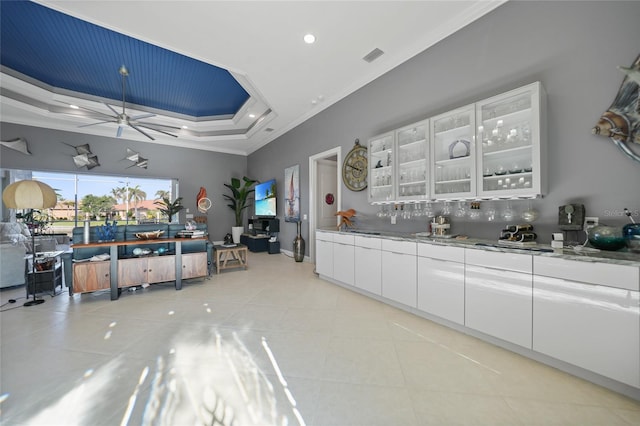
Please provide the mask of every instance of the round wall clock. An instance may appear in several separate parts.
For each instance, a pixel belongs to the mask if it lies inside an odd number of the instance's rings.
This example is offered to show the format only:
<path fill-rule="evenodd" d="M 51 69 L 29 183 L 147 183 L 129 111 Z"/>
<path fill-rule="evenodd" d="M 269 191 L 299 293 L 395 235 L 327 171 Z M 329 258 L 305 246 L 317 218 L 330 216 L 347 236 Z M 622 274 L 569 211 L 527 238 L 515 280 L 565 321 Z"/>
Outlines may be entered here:
<path fill-rule="evenodd" d="M 368 163 L 367 154 L 367 147 L 361 146 L 357 138 L 354 146 L 346 156 L 343 164 L 342 173 L 343 180 L 348 189 L 354 191 L 363 191 L 367 186 Z"/>

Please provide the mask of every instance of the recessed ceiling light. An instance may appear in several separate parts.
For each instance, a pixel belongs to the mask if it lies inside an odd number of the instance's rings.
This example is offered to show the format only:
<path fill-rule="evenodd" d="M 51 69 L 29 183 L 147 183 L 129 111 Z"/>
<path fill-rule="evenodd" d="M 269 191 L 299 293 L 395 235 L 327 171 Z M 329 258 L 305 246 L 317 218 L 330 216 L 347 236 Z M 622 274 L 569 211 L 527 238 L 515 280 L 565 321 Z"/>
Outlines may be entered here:
<path fill-rule="evenodd" d="M 182 128 L 183 129 L 188 129 L 188 126 L 187 125 L 183 125 Z"/>
<path fill-rule="evenodd" d="M 255 118 L 255 114 L 251 113 L 253 114 L 249 114 L 249 118 Z"/>
<path fill-rule="evenodd" d="M 316 39 L 314 35 L 312 34 L 306 34 L 304 37 L 304 39 L 305 43 L 309 44 L 313 44 L 314 43 Z"/>
<path fill-rule="evenodd" d="M 69 107 L 73 109 L 78 109 L 80 108 L 76 105 L 70 104 Z"/>

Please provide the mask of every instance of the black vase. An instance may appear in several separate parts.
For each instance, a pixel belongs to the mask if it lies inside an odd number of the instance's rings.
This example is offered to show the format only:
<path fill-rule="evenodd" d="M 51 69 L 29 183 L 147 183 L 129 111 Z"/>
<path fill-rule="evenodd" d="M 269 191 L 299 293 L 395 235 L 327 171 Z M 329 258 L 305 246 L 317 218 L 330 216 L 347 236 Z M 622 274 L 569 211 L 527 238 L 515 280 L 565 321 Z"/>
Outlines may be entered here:
<path fill-rule="evenodd" d="M 297 223 L 297 234 L 293 242 L 293 250 L 294 260 L 297 262 L 301 262 L 304 260 L 305 248 L 305 241 L 301 235 L 301 223 L 299 220 Z"/>

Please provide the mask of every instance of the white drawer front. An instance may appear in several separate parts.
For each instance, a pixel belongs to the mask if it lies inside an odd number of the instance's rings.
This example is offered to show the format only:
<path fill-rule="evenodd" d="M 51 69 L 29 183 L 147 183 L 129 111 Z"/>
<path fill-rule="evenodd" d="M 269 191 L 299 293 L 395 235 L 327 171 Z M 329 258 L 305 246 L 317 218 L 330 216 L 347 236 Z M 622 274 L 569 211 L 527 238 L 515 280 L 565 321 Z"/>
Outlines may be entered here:
<path fill-rule="evenodd" d="M 390 252 L 406 254 L 415 255 L 417 250 L 416 248 L 417 242 L 402 241 L 392 240 L 383 239 L 382 242 L 382 250 Z"/>
<path fill-rule="evenodd" d="M 417 250 L 418 256 L 431 258 L 462 263 L 464 262 L 465 256 L 464 248 L 430 244 L 426 243 L 417 243 Z"/>
<path fill-rule="evenodd" d="M 570 280 L 572 281 L 596 284 L 635 291 L 640 291 L 640 268 L 632 266 L 603 263 L 601 262 L 595 263 L 536 256 L 534 259 L 534 274 L 539 275 Z"/>
<path fill-rule="evenodd" d="M 318 231 L 316 231 L 316 238 L 317 240 L 326 241 L 333 241 L 334 239 L 334 233 Z"/>
<path fill-rule="evenodd" d="M 352 245 L 354 244 L 354 235 L 340 234 L 333 234 L 333 241 L 337 243 Z"/>
<path fill-rule="evenodd" d="M 527 254 L 523 254 L 503 252 L 496 252 L 474 249 L 465 249 L 465 260 L 466 264 L 506 270 L 519 272 L 530 273 L 532 272 L 532 255 Z"/>
<path fill-rule="evenodd" d="M 382 246 L 382 239 L 375 237 L 370 237 L 356 236 L 354 244 L 358 247 L 362 247 L 381 250 Z"/>

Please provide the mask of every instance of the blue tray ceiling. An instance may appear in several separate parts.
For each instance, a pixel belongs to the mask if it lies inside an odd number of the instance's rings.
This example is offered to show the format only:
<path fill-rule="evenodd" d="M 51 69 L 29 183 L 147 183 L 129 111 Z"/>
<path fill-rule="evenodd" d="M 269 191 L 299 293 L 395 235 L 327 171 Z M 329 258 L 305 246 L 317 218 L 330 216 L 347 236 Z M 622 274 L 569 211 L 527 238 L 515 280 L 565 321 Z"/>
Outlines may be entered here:
<path fill-rule="evenodd" d="M 0 61 L 3 66 L 53 87 L 113 100 L 118 106 L 122 99 L 122 82 L 118 70 L 123 63 L 130 73 L 127 78 L 126 103 L 143 106 L 198 118 L 203 117 L 228 116 L 236 113 L 250 96 L 227 70 L 223 69 L 75 18 L 29 1 L 0 1 Z"/>

